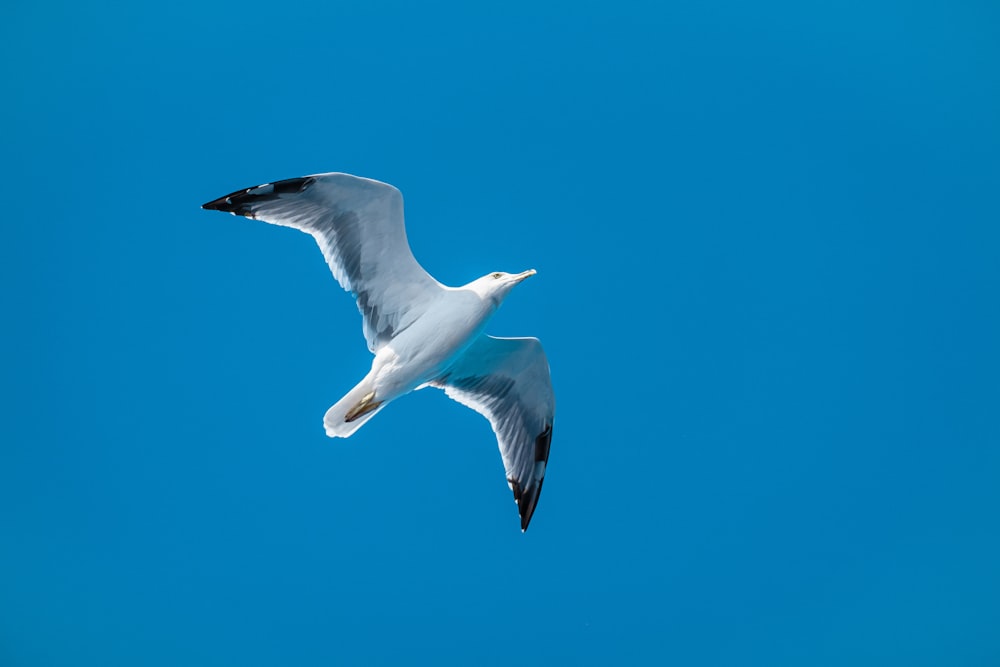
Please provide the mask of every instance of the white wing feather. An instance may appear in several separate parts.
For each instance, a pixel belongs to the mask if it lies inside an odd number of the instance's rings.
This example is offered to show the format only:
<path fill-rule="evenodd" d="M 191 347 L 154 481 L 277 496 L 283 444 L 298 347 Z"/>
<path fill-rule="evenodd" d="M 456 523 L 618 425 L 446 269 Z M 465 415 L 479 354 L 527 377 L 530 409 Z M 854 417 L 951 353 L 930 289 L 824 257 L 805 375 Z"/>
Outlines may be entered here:
<path fill-rule="evenodd" d="M 343 288 L 354 296 L 363 318 L 364 333 L 370 350 L 374 353 L 415 320 L 444 288 L 418 264 L 409 247 L 405 232 L 402 196 L 397 189 L 385 183 L 341 173 L 327 173 L 275 182 L 241 190 L 203 205 L 207 209 L 220 210 L 278 225 L 295 228 L 310 234 L 315 238 L 334 276 Z"/>
<path fill-rule="evenodd" d="M 534 338 L 496 338 L 481 334 L 451 367 L 444 377 L 431 384 L 444 390 L 448 396 L 485 416 L 496 434 L 508 481 L 520 513 L 522 530 L 526 530 L 538 501 L 544 479 L 552 433 L 555 405 L 548 363 L 539 341 Z"/>

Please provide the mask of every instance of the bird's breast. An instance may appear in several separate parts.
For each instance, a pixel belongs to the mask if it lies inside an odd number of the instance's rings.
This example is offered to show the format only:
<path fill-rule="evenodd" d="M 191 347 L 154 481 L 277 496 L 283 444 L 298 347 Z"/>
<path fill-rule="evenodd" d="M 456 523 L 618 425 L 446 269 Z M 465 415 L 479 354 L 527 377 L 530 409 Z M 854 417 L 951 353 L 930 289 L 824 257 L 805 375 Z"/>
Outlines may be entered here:
<path fill-rule="evenodd" d="M 445 295 L 408 327 L 389 342 L 376 356 L 376 383 L 383 386 L 386 391 L 397 395 L 411 390 L 439 376 L 454 358 L 463 352 L 484 327 L 495 308 L 475 295 L 467 292 L 456 291 Z"/>

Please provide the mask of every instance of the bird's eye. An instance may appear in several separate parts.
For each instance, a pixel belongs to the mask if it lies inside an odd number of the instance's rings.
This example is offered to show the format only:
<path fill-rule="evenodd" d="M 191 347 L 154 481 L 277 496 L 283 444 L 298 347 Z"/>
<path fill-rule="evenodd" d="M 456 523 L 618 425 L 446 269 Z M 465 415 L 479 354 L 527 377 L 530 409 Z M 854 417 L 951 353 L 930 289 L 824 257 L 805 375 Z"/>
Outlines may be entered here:
<path fill-rule="evenodd" d="M 498 279 L 502 277 L 502 273 L 498 272 L 492 274 L 492 278 L 494 279 Z"/>

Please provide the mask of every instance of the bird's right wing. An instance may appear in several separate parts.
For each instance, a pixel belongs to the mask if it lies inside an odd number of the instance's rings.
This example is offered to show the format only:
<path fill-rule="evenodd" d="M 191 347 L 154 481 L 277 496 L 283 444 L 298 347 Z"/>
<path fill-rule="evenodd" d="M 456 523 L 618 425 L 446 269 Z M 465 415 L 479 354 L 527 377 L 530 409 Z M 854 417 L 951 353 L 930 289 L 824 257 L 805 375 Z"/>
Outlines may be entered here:
<path fill-rule="evenodd" d="M 370 350 L 375 352 L 414 321 L 441 292 L 442 286 L 418 264 L 409 247 L 405 233 L 402 196 L 397 189 L 385 183 L 341 173 L 328 173 L 279 181 L 237 191 L 203 205 L 205 209 L 218 210 L 304 231 L 315 238 L 334 276 L 343 288 L 354 296 L 363 318 L 364 333 Z"/>
<path fill-rule="evenodd" d="M 539 341 L 534 338 L 497 338 L 481 334 L 441 379 L 430 384 L 444 390 L 448 396 L 485 416 L 496 434 L 506 473 L 507 481 L 518 507 L 522 530 L 526 530 L 539 499 L 549 454 L 555 405 L 548 363 Z"/>

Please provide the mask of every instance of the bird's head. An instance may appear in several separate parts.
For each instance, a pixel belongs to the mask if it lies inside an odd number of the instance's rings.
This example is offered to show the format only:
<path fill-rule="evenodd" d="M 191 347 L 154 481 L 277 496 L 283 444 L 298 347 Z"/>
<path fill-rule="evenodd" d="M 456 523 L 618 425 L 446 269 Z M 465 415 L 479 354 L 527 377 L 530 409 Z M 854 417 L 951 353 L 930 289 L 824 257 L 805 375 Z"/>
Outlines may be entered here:
<path fill-rule="evenodd" d="M 489 298 L 493 300 L 497 306 L 502 302 L 512 288 L 520 282 L 536 273 L 533 268 L 518 274 L 512 274 L 504 272 L 494 272 L 486 275 L 467 285 L 484 299 Z"/>

